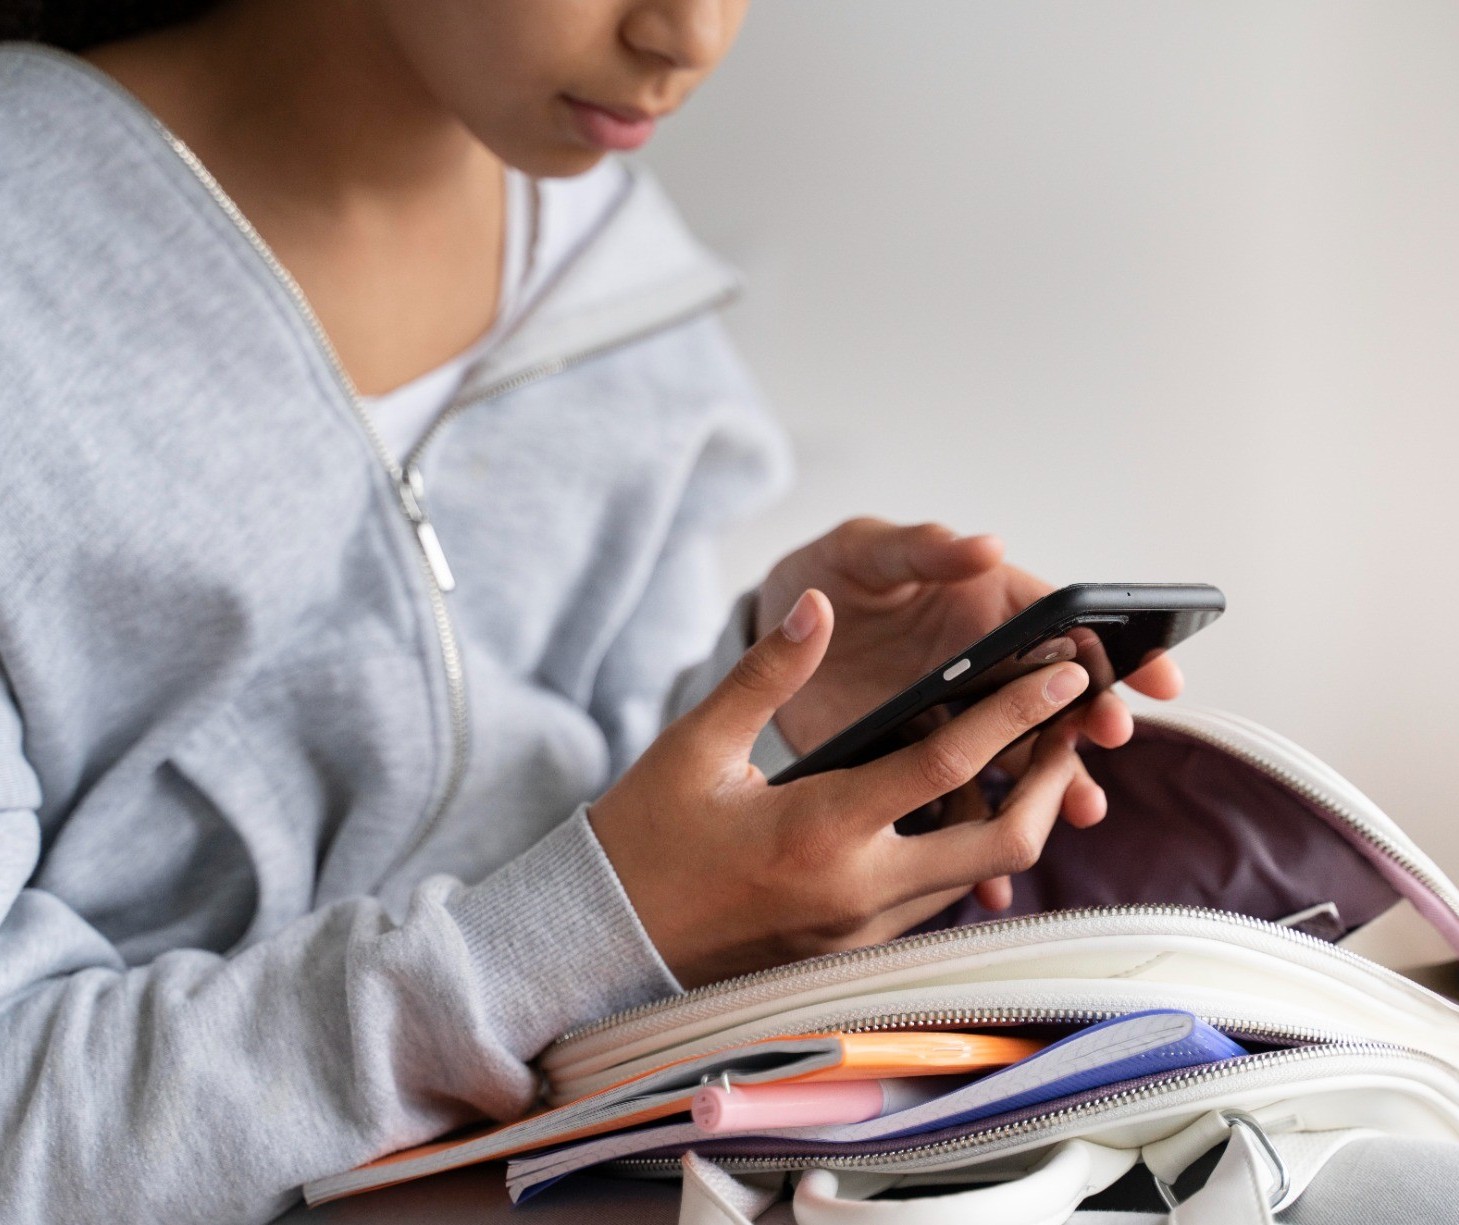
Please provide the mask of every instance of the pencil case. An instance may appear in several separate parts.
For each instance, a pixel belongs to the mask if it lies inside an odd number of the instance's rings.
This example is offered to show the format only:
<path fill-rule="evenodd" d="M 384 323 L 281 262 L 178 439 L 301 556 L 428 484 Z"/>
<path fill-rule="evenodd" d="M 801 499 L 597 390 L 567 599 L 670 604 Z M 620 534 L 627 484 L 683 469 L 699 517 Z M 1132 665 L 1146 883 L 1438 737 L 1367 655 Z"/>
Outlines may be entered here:
<path fill-rule="evenodd" d="M 1350 1145 L 1379 1141 L 1422 1145 L 1449 1165 L 1445 1204 L 1459 1185 L 1459 1011 L 1442 990 L 1459 940 L 1459 889 L 1363 794 L 1313 755 L 1244 718 L 1194 708 L 1138 715 L 1136 738 L 1121 751 L 1090 750 L 1086 763 L 1111 798 L 1108 819 L 1091 831 L 1056 831 L 1037 866 L 1015 880 L 1013 913 L 992 919 L 966 904 L 948 927 L 728 980 L 617 1014 L 562 1036 L 540 1058 L 550 1102 L 563 1102 L 667 1062 L 782 1034 L 891 1029 L 1059 1029 L 1161 1007 L 1190 1011 L 1255 1052 L 1247 1056 L 1123 1082 L 941 1132 L 849 1145 L 807 1141 L 790 1134 L 734 1135 L 620 1155 L 606 1169 L 638 1176 L 684 1178 L 683 1225 L 743 1225 L 794 1186 L 794 1216 L 800 1222 L 874 1221 L 894 1225 L 986 1220 L 1011 1225 L 1077 1220 L 1080 1202 L 1120 1179 L 1145 1178 L 1178 1222 L 1267 1221 L 1297 1202 Z M 512 1162 L 507 1177 L 515 1198 L 568 1173 L 548 1154 Z M 1225 1151 L 1204 1185 L 1181 1202 L 1183 1173 L 1225 1141 Z M 1385 965 L 1363 953 L 1386 927 Z"/>

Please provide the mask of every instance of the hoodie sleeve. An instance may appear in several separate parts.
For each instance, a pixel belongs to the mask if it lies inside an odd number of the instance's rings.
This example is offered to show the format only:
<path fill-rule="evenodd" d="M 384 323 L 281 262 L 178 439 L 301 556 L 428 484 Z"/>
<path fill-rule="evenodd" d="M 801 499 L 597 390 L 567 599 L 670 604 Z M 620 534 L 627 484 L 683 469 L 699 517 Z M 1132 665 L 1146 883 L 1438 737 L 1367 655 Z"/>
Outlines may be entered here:
<path fill-rule="evenodd" d="M 473 887 L 439 876 L 419 886 L 399 923 L 370 898 L 349 900 L 312 913 L 234 956 L 180 948 L 143 965 L 128 965 L 115 947 L 58 895 L 34 884 L 42 852 L 39 784 L 23 754 L 20 717 L 0 684 L 0 1134 L 0 1220 L 37 1224 L 130 1221 L 222 1223 L 269 1221 L 296 1199 L 300 1184 L 423 1140 L 477 1117 L 515 1117 L 535 1098 L 535 1078 L 526 1062 L 564 1027 L 675 990 L 674 981 L 649 944 L 581 811 L 524 854 Z"/>

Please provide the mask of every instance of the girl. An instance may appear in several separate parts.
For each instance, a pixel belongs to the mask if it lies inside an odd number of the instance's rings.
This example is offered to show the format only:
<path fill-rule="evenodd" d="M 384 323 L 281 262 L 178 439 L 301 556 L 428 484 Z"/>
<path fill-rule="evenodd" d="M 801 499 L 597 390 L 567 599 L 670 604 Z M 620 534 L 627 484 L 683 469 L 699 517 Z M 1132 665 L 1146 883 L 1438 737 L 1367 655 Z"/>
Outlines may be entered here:
<path fill-rule="evenodd" d="M 729 49 L 747 0 L 173 0 L 108 6 L 33 2 L 4 10 L 0 56 L 0 469 L 8 512 L 0 548 L 0 1218 L 17 1221 L 265 1221 L 288 1206 L 299 1184 L 485 1115 L 504 1119 L 532 1103 L 531 1057 L 558 1032 L 603 1013 L 730 973 L 894 935 L 969 893 L 997 908 L 1058 817 L 1089 826 L 1105 802 L 1070 750 L 1077 729 L 1108 746 L 1128 738 L 1129 714 L 1111 697 L 1041 738 L 1006 804 L 988 820 L 968 782 L 1010 741 L 1074 698 L 1088 678 L 1069 662 L 1028 675 L 911 748 L 862 768 L 768 789 L 764 773 L 1042 593 L 1042 584 L 1002 564 L 996 539 L 855 520 L 782 560 L 713 640 L 710 538 L 781 482 L 783 448 L 712 319 L 733 277 L 686 233 L 649 178 L 608 155 L 642 145 Z M 948 794 L 943 828 L 912 839 L 891 828 L 900 814 Z M 1142 687 L 1169 696 L 1179 680 L 1162 664 Z"/>

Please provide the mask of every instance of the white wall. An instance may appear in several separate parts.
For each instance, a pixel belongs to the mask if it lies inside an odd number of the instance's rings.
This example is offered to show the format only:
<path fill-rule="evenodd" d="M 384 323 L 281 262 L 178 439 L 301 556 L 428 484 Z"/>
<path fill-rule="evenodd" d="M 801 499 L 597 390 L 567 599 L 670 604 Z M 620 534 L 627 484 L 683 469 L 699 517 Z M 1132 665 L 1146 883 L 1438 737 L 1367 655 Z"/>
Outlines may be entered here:
<path fill-rule="evenodd" d="M 1452 814 L 1459 754 L 1459 697 L 1450 611 L 1459 601 L 1453 468 L 1459 455 L 1459 4 L 1402 0 L 1123 0 L 759 0 L 726 67 L 658 137 L 650 158 L 701 233 L 747 271 L 751 291 L 730 322 L 797 442 L 803 468 L 797 493 L 731 542 L 730 580 L 749 583 L 785 549 L 855 512 L 1003 533 L 1013 559 L 1053 580 L 1198 580 L 1219 583 L 1230 598 L 1227 618 L 1181 650 L 1191 700 L 1247 712 L 1323 754 L 1403 821 L 1452 873 L 1459 873 L 1459 823 Z"/>

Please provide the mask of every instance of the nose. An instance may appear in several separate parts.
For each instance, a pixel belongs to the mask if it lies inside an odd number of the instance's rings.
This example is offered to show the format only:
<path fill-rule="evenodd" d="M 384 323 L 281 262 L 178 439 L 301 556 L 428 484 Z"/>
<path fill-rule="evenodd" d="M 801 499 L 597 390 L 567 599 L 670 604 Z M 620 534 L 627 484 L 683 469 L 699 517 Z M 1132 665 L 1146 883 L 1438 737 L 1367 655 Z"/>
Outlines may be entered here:
<path fill-rule="evenodd" d="M 729 48 L 738 24 L 734 11 L 741 7 L 742 0 L 643 0 L 633 6 L 623 20 L 621 34 L 624 42 L 635 52 L 662 61 L 675 68 L 702 71 L 712 68 Z"/>

